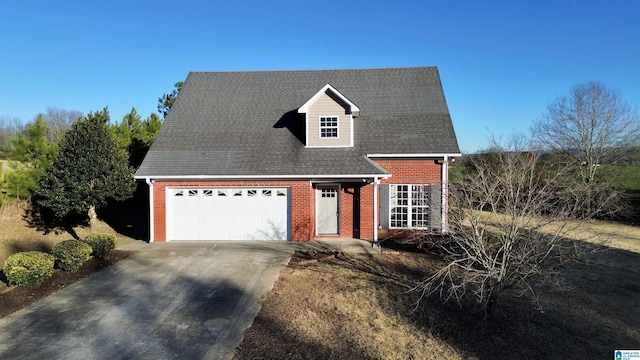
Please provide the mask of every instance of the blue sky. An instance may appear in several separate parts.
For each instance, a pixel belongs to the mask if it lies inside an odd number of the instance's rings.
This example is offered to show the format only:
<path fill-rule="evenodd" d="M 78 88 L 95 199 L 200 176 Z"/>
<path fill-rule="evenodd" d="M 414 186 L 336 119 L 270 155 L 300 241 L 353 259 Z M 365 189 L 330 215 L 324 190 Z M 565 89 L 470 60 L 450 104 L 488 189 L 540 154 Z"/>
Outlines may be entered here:
<path fill-rule="evenodd" d="M 489 134 L 499 135 L 528 130 L 534 120 L 541 117 L 549 101 L 568 92 L 572 86 L 590 81 L 600 81 L 620 92 L 623 99 L 638 109 L 640 101 L 640 0 L 437 1 L 306 1 L 302 0 L 240 1 L 156 1 L 0 0 L 0 116 L 30 121 L 49 107 L 87 112 L 109 107 L 112 121 L 119 121 L 134 106 L 144 118 L 155 111 L 158 97 L 171 91 L 175 82 L 186 78 L 188 71 L 269 70 L 438 66 L 449 107 L 462 152 L 473 152 L 485 148 Z"/>

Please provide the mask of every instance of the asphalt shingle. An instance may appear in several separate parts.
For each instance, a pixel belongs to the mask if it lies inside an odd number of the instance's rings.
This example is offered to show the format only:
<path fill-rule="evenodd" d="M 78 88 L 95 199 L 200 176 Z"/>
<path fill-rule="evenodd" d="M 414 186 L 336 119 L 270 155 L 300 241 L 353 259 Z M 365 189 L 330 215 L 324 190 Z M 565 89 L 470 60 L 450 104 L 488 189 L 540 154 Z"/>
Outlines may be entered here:
<path fill-rule="evenodd" d="M 423 154 L 460 153 L 438 73 L 436 67 L 300 71 L 221 72 L 191 72 L 157 138 L 137 172 L 137 177 L 172 176 L 268 176 L 281 175 L 302 176 L 379 175 L 385 172 L 365 158 L 365 154 Z M 327 84 L 330 84 L 362 110 L 354 122 L 354 148 L 304 148 L 304 118 L 296 110 Z"/>

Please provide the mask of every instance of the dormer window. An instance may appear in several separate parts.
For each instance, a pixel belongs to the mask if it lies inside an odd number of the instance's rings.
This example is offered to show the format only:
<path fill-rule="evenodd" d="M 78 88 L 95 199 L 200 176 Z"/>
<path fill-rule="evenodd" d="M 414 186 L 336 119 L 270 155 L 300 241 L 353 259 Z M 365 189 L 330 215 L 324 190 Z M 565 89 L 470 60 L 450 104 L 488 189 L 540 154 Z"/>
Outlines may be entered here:
<path fill-rule="evenodd" d="M 323 117 L 325 116 L 321 117 L 320 118 L 319 124 L 320 128 L 320 138 L 338 138 L 338 116 Z"/>
<path fill-rule="evenodd" d="M 307 148 L 354 147 L 354 118 L 360 115 L 360 108 L 352 102 L 331 85 L 327 84 L 298 109 L 298 113 L 305 115 L 305 145 Z"/>

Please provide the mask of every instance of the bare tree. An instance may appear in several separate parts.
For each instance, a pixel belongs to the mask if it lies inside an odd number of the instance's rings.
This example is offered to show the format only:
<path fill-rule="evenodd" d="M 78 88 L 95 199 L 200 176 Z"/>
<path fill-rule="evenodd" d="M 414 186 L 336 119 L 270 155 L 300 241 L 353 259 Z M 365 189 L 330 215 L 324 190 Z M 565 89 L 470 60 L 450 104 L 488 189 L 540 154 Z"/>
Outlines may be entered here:
<path fill-rule="evenodd" d="M 640 138 L 640 117 L 627 103 L 622 100 L 618 92 L 610 89 L 600 82 L 590 82 L 572 88 L 569 96 L 562 96 L 550 103 L 543 118 L 534 124 L 532 131 L 539 147 L 550 152 L 565 166 L 572 167 L 576 175 L 583 184 L 600 181 L 599 170 L 604 161 L 615 163 L 625 158 L 629 153 L 629 149 L 637 145 Z M 612 209 L 596 202 L 603 195 L 598 192 L 593 193 L 591 188 L 587 187 L 588 192 L 580 195 L 587 198 L 586 213 L 598 215 L 591 210 L 595 207 Z"/>
<path fill-rule="evenodd" d="M 11 150 L 11 144 L 10 139 L 18 135 L 24 128 L 24 124 L 16 117 L 0 116 L 0 155 L 8 155 Z"/>
<path fill-rule="evenodd" d="M 56 142 L 61 139 L 66 131 L 70 128 L 72 124 L 83 116 L 82 112 L 75 110 L 70 110 L 60 109 L 53 107 L 48 107 L 45 114 L 43 116 L 47 129 L 47 138 L 50 143 Z"/>
<path fill-rule="evenodd" d="M 640 120 L 637 113 L 625 102 L 621 98 L 618 92 L 607 88 L 604 84 L 597 82 L 591 82 L 573 87 L 569 96 L 563 96 L 556 99 L 548 105 L 547 112 L 542 119 L 534 123 L 533 134 L 537 141 L 544 149 L 553 151 L 564 156 L 582 169 L 580 173 L 582 180 L 586 183 L 593 180 L 600 164 L 605 159 L 623 158 L 627 149 L 638 144 L 640 137 Z"/>
<path fill-rule="evenodd" d="M 576 258 L 579 254 L 578 249 L 565 241 L 563 236 L 575 226 L 576 222 L 568 221 L 584 205 L 571 194 L 576 189 L 564 183 L 565 167 L 541 167 L 539 153 L 529 151 L 522 138 L 515 138 L 507 147 L 493 146 L 492 152 L 468 158 L 462 181 L 451 185 L 449 199 L 451 205 L 449 234 L 434 244 L 440 250 L 446 265 L 416 287 L 425 296 L 440 294 L 445 301 L 454 300 L 462 304 L 471 299 L 487 315 L 494 312 L 500 295 L 507 289 L 519 290 L 519 294 L 528 294 L 535 296 L 533 281 L 537 283 L 553 277 L 555 266 Z"/>

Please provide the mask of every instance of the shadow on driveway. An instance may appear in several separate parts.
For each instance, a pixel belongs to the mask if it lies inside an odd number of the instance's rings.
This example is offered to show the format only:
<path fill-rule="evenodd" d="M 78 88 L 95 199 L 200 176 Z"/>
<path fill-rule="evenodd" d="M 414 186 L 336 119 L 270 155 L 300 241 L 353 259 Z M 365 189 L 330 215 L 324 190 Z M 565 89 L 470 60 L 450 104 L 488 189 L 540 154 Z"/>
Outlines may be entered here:
<path fill-rule="evenodd" d="M 260 309 L 263 301 L 277 279 L 281 269 L 287 264 L 295 248 L 290 242 L 249 242 L 173 243 L 148 245 L 138 254 L 92 276 L 74 284 L 37 303 L 0 320 L 0 358 L 42 359 L 127 358 L 179 359 L 188 358 L 230 358 Z"/>

